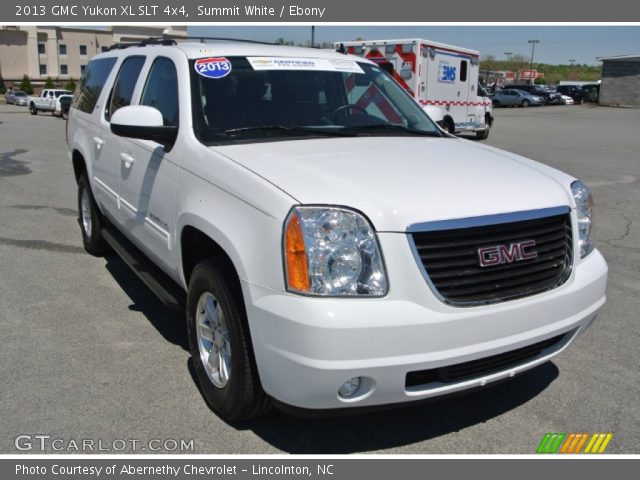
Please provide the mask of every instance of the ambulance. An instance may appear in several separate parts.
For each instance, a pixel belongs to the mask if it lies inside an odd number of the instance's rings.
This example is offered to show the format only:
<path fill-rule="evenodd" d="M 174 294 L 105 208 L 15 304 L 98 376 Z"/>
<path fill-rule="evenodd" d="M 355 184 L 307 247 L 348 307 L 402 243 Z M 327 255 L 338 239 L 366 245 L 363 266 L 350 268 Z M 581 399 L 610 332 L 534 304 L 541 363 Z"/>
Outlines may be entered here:
<path fill-rule="evenodd" d="M 493 120 L 491 99 L 480 95 L 478 91 L 479 59 L 478 51 L 417 38 L 409 39 L 352 41 L 335 42 L 336 50 L 364 57 L 376 63 L 386 70 L 423 108 L 442 128 L 450 133 L 474 134 L 480 140 L 488 137 Z"/>

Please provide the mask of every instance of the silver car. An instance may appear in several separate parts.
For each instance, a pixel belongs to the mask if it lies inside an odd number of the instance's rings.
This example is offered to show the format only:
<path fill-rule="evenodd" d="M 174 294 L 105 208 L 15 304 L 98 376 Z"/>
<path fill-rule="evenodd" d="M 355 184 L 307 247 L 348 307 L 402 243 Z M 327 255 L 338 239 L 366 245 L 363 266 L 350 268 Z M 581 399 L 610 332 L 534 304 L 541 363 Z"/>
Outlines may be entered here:
<path fill-rule="evenodd" d="M 544 104 L 544 98 L 530 94 L 522 90 L 516 89 L 504 89 L 495 93 L 492 99 L 493 104 L 495 107 L 506 106 L 519 106 L 523 107 L 534 106 L 538 106 Z"/>
<path fill-rule="evenodd" d="M 28 96 L 25 92 L 19 91 L 14 91 L 13 94 L 13 102 L 11 102 L 15 105 L 22 106 L 26 106 L 28 102 Z"/>

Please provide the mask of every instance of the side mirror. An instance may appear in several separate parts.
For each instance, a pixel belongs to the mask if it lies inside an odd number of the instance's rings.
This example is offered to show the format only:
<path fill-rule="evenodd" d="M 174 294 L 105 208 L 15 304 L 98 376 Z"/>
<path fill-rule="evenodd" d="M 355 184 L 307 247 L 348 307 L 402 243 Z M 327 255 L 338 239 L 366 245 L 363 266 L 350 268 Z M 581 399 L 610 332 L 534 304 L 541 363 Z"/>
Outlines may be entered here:
<path fill-rule="evenodd" d="M 169 151 L 177 139 L 178 126 L 165 126 L 161 112 L 153 107 L 147 106 L 133 105 L 119 108 L 111 117 L 110 129 L 114 134 L 119 136 L 153 141 L 162 145 Z"/>

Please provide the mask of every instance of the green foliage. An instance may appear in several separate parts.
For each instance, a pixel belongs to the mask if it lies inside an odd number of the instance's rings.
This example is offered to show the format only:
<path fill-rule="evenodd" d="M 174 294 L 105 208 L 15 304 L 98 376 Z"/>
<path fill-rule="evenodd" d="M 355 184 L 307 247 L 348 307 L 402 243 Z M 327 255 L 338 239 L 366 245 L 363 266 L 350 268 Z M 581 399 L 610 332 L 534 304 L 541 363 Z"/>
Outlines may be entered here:
<path fill-rule="evenodd" d="M 67 90 L 74 92 L 76 88 L 76 84 L 74 80 L 72 79 L 71 79 L 64 85 L 64 89 Z"/>
<path fill-rule="evenodd" d="M 47 76 L 44 87 L 50 89 L 55 87 L 55 85 L 52 78 Z"/>
<path fill-rule="evenodd" d="M 7 89 L 2 76 L 0 74 L 0 94 L 5 94 Z"/>
<path fill-rule="evenodd" d="M 34 89 L 28 76 L 28 75 L 25 74 L 22 79 L 20 83 L 19 90 L 23 91 L 24 92 L 28 95 L 32 95 L 34 91 Z"/>
<path fill-rule="evenodd" d="M 601 77 L 601 65 L 555 65 L 540 63 L 534 63 L 532 68 L 546 75 L 543 79 L 537 79 L 535 83 L 552 84 L 556 84 L 562 81 L 598 81 Z M 509 71 L 528 70 L 530 65 L 530 59 L 523 55 L 512 55 L 509 61 L 503 60 L 495 60 L 494 56 L 489 54 L 484 56 L 480 62 L 480 69 L 484 70 L 499 71 Z"/>

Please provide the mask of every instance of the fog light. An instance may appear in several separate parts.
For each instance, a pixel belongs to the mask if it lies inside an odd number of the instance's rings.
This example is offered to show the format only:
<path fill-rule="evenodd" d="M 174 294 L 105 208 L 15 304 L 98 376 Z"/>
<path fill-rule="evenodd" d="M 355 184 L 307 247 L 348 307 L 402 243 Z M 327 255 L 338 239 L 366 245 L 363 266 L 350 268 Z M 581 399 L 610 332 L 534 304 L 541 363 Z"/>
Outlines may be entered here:
<path fill-rule="evenodd" d="M 353 396 L 359 391 L 361 384 L 361 377 L 355 377 L 341 385 L 338 392 L 339 396 L 344 398 L 348 398 Z"/>

